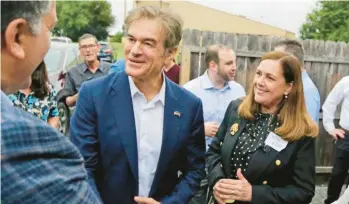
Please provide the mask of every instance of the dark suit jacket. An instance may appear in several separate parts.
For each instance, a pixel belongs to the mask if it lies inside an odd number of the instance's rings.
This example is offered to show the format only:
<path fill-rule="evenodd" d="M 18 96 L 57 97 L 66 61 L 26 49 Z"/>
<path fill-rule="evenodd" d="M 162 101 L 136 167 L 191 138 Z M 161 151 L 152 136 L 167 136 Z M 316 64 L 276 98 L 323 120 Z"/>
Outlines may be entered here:
<path fill-rule="evenodd" d="M 134 203 L 134 196 L 138 195 L 138 163 L 136 130 L 131 96 L 128 77 L 124 71 L 84 83 L 80 91 L 77 106 L 71 121 L 71 139 L 81 152 L 85 160 L 90 183 L 99 194 L 105 204 L 117 203 L 127 204 Z M 205 149 L 204 128 L 202 106 L 200 99 L 172 82 L 166 78 L 166 90 L 165 97 L 163 138 L 161 152 L 156 172 L 149 196 L 163 203 L 187 203 L 199 188 L 200 181 L 205 175 Z M 181 112 L 181 117 L 174 115 L 175 111 Z M 179 171 L 183 173 L 178 177 Z"/>
<path fill-rule="evenodd" d="M 251 203 L 256 204 L 309 204 L 314 196 L 315 184 L 315 146 L 314 139 L 304 136 L 301 140 L 293 142 L 289 142 L 285 149 L 278 152 L 271 148 L 260 148 L 253 154 L 247 169 L 244 175 L 252 186 L 252 199 Z M 230 168 L 232 151 L 248 120 L 238 117 L 237 108 L 242 101 L 238 100 L 232 102 L 226 111 L 225 116 L 216 136 L 211 145 L 207 153 L 208 177 L 210 189 L 211 189 L 220 178 L 227 178 L 230 174 L 231 170 Z M 238 131 L 234 136 L 231 136 L 230 131 L 231 126 L 236 123 L 240 124 Z"/>

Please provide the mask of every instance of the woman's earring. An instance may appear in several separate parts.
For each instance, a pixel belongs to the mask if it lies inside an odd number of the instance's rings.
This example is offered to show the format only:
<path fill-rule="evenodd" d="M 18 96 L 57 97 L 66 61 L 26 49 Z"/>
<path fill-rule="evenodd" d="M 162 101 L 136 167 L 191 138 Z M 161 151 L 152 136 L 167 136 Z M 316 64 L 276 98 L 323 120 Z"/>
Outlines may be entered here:
<path fill-rule="evenodd" d="M 289 98 L 288 97 L 288 95 L 284 95 L 285 99 Z"/>

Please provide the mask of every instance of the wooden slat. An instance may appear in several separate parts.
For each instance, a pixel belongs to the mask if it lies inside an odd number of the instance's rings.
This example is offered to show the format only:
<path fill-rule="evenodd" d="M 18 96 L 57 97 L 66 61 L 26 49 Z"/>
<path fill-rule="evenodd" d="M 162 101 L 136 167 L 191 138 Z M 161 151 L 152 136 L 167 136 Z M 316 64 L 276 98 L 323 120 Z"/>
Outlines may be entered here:
<path fill-rule="evenodd" d="M 340 64 L 349 65 L 349 58 L 347 59 L 329 58 L 321 58 L 310 56 L 305 56 L 305 62 L 310 62 L 329 63 L 335 63 Z M 253 57 L 260 57 L 264 55 L 266 53 L 264 52 L 255 52 L 247 50 L 235 50 L 235 52 L 238 56 Z M 205 53 L 207 49 L 206 47 L 194 46 L 190 46 L 192 47 L 191 50 L 193 52 L 200 52 Z"/>
<path fill-rule="evenodd" d="M 205 48 L 206 48 L 214 43 L 213 38 L 213 32 L 209 31 L 203 31 L 202 36 L 202 47 Z"/>
<path fill-rule="evenodd" d="M 248 51 L 248 45 L 249 35 L 245 34 L 237 34 L 238 38 L 237 45 L 237 47 L 235 51 L 237 52 L 242 51 Z"/>
<path fill-rule="evenodd" d="M 190 76 L 190 80 L 198 77 L 199 75 L 200 77 L 199 66 L 199 53 L 191 53 L 191 61 L 190 65 L 191 69 Z"/>
<path fill-rule="evenodd" d="M 180 80 L 180 85 L 184 85 L 186 83 L 190 80 L 191 66 L 190 67 L 191 59 L 191 52 L 190 48 L 185 48 L 183 49 L 182 50 L 181 63 Z"/>

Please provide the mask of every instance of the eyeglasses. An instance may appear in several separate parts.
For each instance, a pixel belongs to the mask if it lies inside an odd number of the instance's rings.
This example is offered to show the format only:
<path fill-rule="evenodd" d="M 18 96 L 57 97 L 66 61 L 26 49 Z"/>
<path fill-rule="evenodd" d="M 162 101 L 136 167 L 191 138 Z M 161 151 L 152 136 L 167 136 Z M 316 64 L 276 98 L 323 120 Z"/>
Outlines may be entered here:
<path fill-rule="evenodd" d="M 87 50 L 87 48 L 91 49 L 96 47 L 98 45 L 94 44 L 90 44 L 88 45 L 84 45 L 80 46 L 80 49 L 85 50 Z"/>

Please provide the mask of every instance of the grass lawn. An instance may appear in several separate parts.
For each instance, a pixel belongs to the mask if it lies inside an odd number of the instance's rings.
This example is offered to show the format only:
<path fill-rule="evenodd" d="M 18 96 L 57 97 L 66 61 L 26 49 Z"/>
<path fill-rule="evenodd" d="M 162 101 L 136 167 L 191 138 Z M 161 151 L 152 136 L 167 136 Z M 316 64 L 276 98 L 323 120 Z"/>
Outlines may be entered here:
<path fill-rule="evenodd" d="M 113 49 L 114 49 L 113 53 L 114 59 L 118 59 L 116 60 L 124 58 L 123 49 L 123 44 L 121 43 L 116 43 L 112 42 L 114 43 L 110 43 Z"/>

